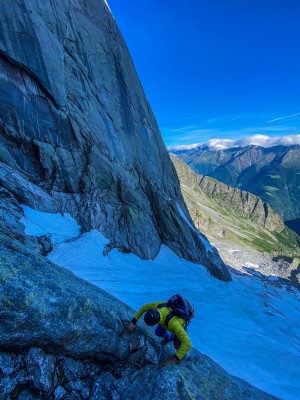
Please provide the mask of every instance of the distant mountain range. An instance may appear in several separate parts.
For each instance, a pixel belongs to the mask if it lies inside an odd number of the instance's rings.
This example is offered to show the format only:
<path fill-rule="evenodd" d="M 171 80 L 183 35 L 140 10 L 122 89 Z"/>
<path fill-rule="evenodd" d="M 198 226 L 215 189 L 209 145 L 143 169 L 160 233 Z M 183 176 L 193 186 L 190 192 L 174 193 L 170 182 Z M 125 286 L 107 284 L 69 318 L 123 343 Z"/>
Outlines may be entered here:
<path fill-rule="evenodd" d="M 267 275 L 276 275 L 287 278 L 297 274 L 300 270 L 299 260 L 300 256 L 300 238 L 292 231 L 286 227 L 280 215 L 258 197 L 249 193 L 225 184 L 212 178 L 195 173 L 183 161 L 171 154 L 171 157 L 180 181 L 182 193 L 195 226 L 214 243 L 224 260 L 230 265 L 242 270 L 247 263 L 256 264 L 257 270 Z M 287 263 L 279 260 L 287 260 Z"/>
<path fill-rule="evenodd" d="M 269 204 L 280 214 L 290 228 L 300 233 L 300 145 L 264 147 L 252 145 L 244 147 L 239 147 L 220 149 L 202 145 L 194 147 L 180 148 L 173 147 L 168 150 L 185 162 L 196 172 L 203 175 L 209 176 L 231 186 L 247 191 L 256 195 Z"/>

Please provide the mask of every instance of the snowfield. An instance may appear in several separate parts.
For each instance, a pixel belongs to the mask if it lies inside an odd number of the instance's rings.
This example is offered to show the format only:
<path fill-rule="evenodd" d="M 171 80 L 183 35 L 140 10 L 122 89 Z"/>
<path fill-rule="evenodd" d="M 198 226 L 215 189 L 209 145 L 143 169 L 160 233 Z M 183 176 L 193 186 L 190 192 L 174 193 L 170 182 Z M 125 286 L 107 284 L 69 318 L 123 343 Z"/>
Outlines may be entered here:
<path fill-rule="evenodd" d="M 282 285 L 275 281 L 268 282 L 258 277 L 234 275 L 231 283 L 222 282 L 208 275 L 205 268 L 177 257 L 167 246 L 162 246 L 157 258 L 153 261 L 142 260 L 132 254 L 123 254 L 114 249 L 104 256 L 103 251 L 109 240 L 96 230 L 80 235 L 78 223 L 69 215 L 51 214 L 35 211 L 23 205 L 24 214 L 23 221 L 26 234 L 39 236 L 45 234 L 51 234 L 54 249 L 48 256 L 51 261 L 70 270 L 78 276 L 109 292 L 136 310 L 144 303 L 157 300 L 166 300 L 175 293 L 179 293 L 190 300 L 195 309 L 195 317 L 190 324 L 189 333 L 194 347 L 214 360 L 230 373 L 245 380 L 256 387 L 285 400 L 299 400 L 300 386 L 300 293 L 295 288 Z"/>

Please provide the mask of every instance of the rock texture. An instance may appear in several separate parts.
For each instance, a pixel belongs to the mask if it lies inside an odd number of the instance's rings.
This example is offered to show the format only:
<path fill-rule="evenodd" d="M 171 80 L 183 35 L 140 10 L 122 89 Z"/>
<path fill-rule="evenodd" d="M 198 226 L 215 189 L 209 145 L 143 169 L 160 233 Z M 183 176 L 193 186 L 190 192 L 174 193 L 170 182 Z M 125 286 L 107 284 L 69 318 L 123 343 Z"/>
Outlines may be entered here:
<path fill-rule="evenodd" d="M 268 204 L 263 202 L 259 197 L 224 184 L 212 178 L 195 173 L 181 160 L 172 154 L 171 157 L 180 179 L 182 192 L 190 213 L 197 228 L 208 237 L 217 248 L 225 262 L 236 269 L 241 270 L 250 263 L 255 269 L 268 276 L 273 275 L 296 281 L 298 272 L 295 260 L 299 257 L 300 253 L 299 247 L 300 239 L 295 233 L 287 228 L 280 216 Z"/>
<path fill-rule="evenodd" d="M 76 277 L 71 273 L 50 263 L 45 257 L 39 256 L 28 246 L 1 234 L 0 261 L 0 397 L 10 399 L 113 399 L 117 400 L 140 399 L 167 400 L 210 399 L 263 400 L 275 398 L 228 374 L 209 358 L 196 351 L 192 351 L 179 365 L 167 367 L 160 371 L 154 372 L 159 358 L 159 345 L 141 321 L 138 331 L 131 335 L 124 334 L 124 323 L 132 317 L 133 311 L 110 295 Z M 169 349 L 168 354 L 174 350 Z"/>
<path fill-rule="evenodd" d="M 135 71 L 130 55 L 107 5 L 103 0 L 50 1 L 46 2 L 13 0 L 1 3 L 0 62 L 1 111 L 0 120 L 0 183 L 17 201 L 44 211 L 71 213 L 85 229 L 97 228 L 111 240 L 111 245 L 123 251 L 131 251 L 143 258 L 154 258 L 163 242 L 177 254 L 190 260 L 206 265 L 214 275 L 224 280 L 230 280 L 230 275 L 216 252 L 207 254 L 200 238 L 180 214 L 177 203 L 192 225 L 179 188 L 178 179 L 163 142 L 155 119 Z"/>
<path fill-rule="evenodd" d="M 12 400 L 53 399 L 133 400 L 150 398 L 154 400 L 189 399 L 269 399 L 273 397 L 228 374 L 211 360 L 198 352 L 192 350 L 183 363 L 156 372 L 155 367 L 159 359 L 159 345 L 143 324 L 133 336 L 124 334 L 124 328 L 134 311 L 106 293 L 52 263 L 43 256 L 52 248 L 48 236 L 39 238 L 26 236 L 20 220 L 22 213 L 20 202 L 48 212 L 69 211 L 85 229 L 98 228 L 111 240 L 111 245 L 125 251 L 132 251 L 144 258 L 155 257 L 161 244 L 165 243 L 179 255 L 204 264 L 220 279 L 229 280 L 230 276 L 216 252 L 207 253 L 199 236 L 194 229 L 180 191 L 177 175 L 164 146 L 153 115 L 146 99 L 127 50 L 105 0 L 39 1 L 12 0 L 0 4 L 0 64 L 1 110 L 0 119 L 0 398 Z"/>
<path fill-rule="evenodd" d="M 300 145 L 284 146 L 276 146 L 268 148 L 251 145 L 252 146 L 241 147 L 222 150 L 210 148 L 206 146 L 201 146 L 187 150 L 172 150 L 172 153 L 176 155 L 189 165 L 196 172 L 214 178 L 226 184 L 254 194 L 258 196 L 265 202 L 271 205 L 281 216 L 286 221 L 300 219 L 299 195 L 300 181 Z M 297 230 L 295 226 L 295 231 L 299 233 L 299 223 Z"/>
<path fill-rule="evenodd" d="M 198 174 L 191 170 L 188 165 L 172 154 L 171 158 L 176 170 L 182 185 L 197 189 L 202 191 L 224 206 L 240 216 L 249 219 L 266 228 L 273 231 L 277 230 L 281 231 L 285 229 L 284 223 L 282 219 L 268 204 L 263 202 L 260 198 L 248 192 L 240 190 L 209 177 Z"/>

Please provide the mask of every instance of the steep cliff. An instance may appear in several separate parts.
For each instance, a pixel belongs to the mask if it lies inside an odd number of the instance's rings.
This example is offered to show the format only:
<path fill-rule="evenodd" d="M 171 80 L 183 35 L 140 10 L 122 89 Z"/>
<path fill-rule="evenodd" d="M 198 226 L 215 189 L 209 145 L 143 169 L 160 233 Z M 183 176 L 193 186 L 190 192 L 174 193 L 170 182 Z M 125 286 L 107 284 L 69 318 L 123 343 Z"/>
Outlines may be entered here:
<path fill-rule="evenodd" d="M 226 184 L 246 191 L 258 196 L 265 202 L 271 205 L 281 216 L 285 220 L 291 220 L 299 218 L 300 214 L 299 202 L 300 168 L 300 145 L 282 146 L 276 146 L 267 148 L 251 145 L 251 146 L 222 149 L 211 148 L 207 146 L 199 146 L 192 149 L 170 150 L 176 155 L 189 165 L 196 172 L 211 177 Z"/>
<path fill-rule="evenodd" d="M 265 203 L 258 197 L 225 184 L 215 179 L 199 174 L 197 174 L 190 169 L 187 164 L 183 162 L 175 156 L 171 155 L 171 159 L 174 164 L 180 180 L 181 184 L 193 188 L 198 188 L 215 200 L 240 216 L 247 218 L 268 229 L 281 231 L 285 228 L 283 220 L 280 217 L 269 205 Z"/>
<path fill-rule="evenodd" d="M 2 186 L 12 194 L 17 201 L 45 211 L 70 212 L 86 230 L 93 228 L 101 230 L 111 241 L 111 245 L 123 251 L 131 251 L 143 258 L 155 258 L 162 243 L 168 245 L 176 254 L 207 266 L 210 272 L 221 279 L 228 280 L 230 276 L 216 251 L 207 253 L 201 239 L 191 227 L 192 223 L 180 192 L 178 179 L 163 142 L 155 119 L 135 71 L 130 55 L 105 1 L 89 0 L 34 2 L 12 0 L 1 4 L 0 22 L 1 26 L 0 47 L 1 79 L 0 154 L 0 181 Z"/>
<path fill-rule="evenodd" d="M 279 214 L 258 197 L 244 191 L 234 188 L 212 178 L 198 174 L 191 170 L 188 165 L 172 154 L 171 157 L 180 179 L 182 192 L 191 215 L 195 224 L 201 232 L 208 236 L 213 241 L 225 260 L 231 265 L 242 264 L 258 259 L 257 263 L 261 265 L 260 271 L 268 275 L 272 274 L 287 278 L 294 274 L 292 265 L 293 257 L 299 257 L 299 237 L 292 231 L 287 228 Z M 241 246 L 242 252 L 245 257 L 241 257 L 240 250 L 235 252 L 240 258 L 237 263 L 231 258 L 226 256 L 226 248 L 240 248 L 236 246 Z M 272 254 L 281 257 L 276 257 L 276 261 L 271 259 Z M 253 251 L 258 250 L 261 254 Z M 290 261 L 282 261 L 285 259 Z"/>

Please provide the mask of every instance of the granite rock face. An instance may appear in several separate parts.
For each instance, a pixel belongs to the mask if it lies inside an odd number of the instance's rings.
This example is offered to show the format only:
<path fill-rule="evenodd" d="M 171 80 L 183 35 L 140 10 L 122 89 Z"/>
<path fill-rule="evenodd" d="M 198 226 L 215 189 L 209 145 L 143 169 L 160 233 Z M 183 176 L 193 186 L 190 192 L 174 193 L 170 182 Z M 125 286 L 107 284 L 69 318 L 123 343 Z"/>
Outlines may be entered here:
<path fill-rule="evenodd" d="M 180 210 L 186 215 L 187 220 L 192 223 L 182 197 L 177 176 L 161 137 L 157 124 L 136 73 L 130 55 L 107 5 L 103 0 L 50 1 L 46 2 L 13 0 L 1 3 L 0 64 L 1 109 L 0 122 L 0 184 L 20 203 L 49 212 L 70 212 L 86 230 L 93 228 L 100 229 L 111 241 L 111 245 L 123 251 L 131 251 L 143 258 L 155 258 L 162 243 L 166 244 L 178 255 L 207 266 L 212 274 L 224 280 L 230 280 L 230 275 L 216 252 L 207 254 L 201 240 L 181 215 Z"/>
<path fill-rule="evenodd" d="M 134 311 L 107 293 L 76 277 L 68 271 L 53 264 L 43 256 L 39 256 L 27 246 L 1 233 L 0 261 L 0 398 L 15 399 L 114 399 L 118 400 L 137 399 L 171 400 L 175 399 L 186 400 L 191 398 L 206 399 L 267 400 L 273 397 L 230 375 L 207 357 L 193 349 L 180 364 L 156 371 L 155 367 L 159 360 L 159 344 L 150 333 L 149 329 L 140 321 L 139 327 L 133 335 L 124 334 L 124 328 L 133 315 Z M 175 351 L 168 345 L 163 358 L 169 357 Z"/>

